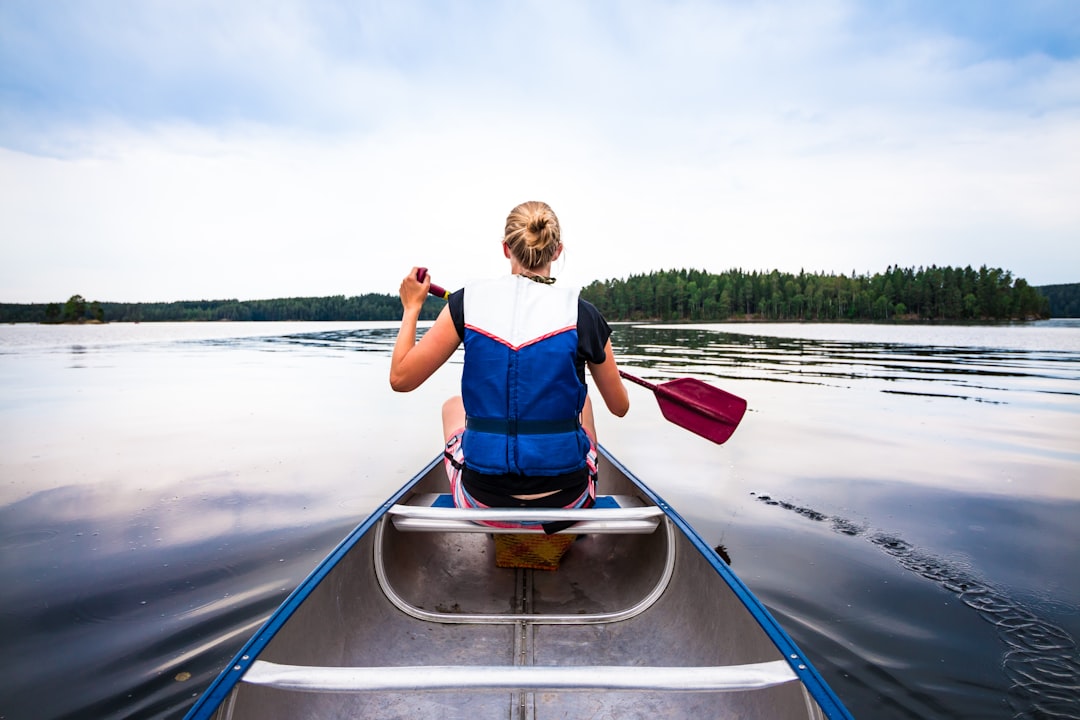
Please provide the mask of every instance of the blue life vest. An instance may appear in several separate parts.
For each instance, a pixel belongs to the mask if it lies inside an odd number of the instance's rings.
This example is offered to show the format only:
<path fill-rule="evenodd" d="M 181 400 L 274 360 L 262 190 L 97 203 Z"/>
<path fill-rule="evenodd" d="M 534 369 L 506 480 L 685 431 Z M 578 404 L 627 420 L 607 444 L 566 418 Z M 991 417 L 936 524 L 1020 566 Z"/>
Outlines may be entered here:
<path fill-rule="evenodd" d="M 468 286 L 464 291 L 465 357 L 462 379 L 462 395 L 467 418 L 462 444 L 467 467 L 477 472 L 492 475 L 556 476 L 583 469 L 590 442 L 578 419 L 588 391 L 579 378 L 575 363 L 578 350 L 578 291 L 541 284 L 513 275 Z"/>

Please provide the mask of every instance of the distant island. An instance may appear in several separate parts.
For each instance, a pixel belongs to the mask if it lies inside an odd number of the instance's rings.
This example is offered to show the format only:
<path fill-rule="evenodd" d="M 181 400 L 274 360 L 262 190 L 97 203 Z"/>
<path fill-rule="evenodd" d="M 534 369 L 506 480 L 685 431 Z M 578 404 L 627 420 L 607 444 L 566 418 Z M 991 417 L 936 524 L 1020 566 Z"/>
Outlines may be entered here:
<path fill-rule="evenodd" d="M 889 267 L 884 273 L 846 275 L 729 270 L 718 275 L 701 270 L 670 270 L 594 282 L 582 289 L 582 297 L 596 305 L 610 321 L 714 322 L 721 321 L 993 322 L 1080 316 L 1080 283 L 1036 287 L 1000 268 L 958 268 L 933 266 L 914 268 Z M 0 303 L 0 323 L 166 322 L 203 321 L 398 321 L 402 315 L 398 296 L 372 293 L 356 296 L 304 297 L 241 301 L 236 299 L 141 303 L 91 302 L 76 294 L 63 303 L 27 304 Z M 420 319 L 433 320 L 442 308 L 443 301 L 430 298 L 424 307 Z"/>

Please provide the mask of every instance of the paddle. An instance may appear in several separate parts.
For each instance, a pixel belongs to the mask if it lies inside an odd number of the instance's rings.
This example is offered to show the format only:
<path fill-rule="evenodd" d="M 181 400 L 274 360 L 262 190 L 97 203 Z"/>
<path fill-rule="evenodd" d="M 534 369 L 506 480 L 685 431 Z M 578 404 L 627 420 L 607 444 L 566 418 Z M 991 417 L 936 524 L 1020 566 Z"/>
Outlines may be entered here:
<path fill-rule="evenodd" d="M 717 444 L 722 444 L 728 440 L 739 424 L 747 408 L 746 400 L 694 378 L 679 378 L 660 384 L 653 384 L 620 370 L 620 374 L 623 378 L 653 391 L 663 415 L 669 421 Z"/>
<path fill-rule="evenodd" d="M 653 391 L 663 415 L 669 421 L 717 444 L 722 444 L 728 440 L 738 426 L 745 413 L 747 406 L 746 400 L 694 378 L 679 378 L 659 384 L 653 384 L 620 370 L 621 377 Z M 431 283 L 429 290 L 430 294 L 447 300 L 450 293 L 441 287 Z M 417 268 L 417 280 L 422 283 L 427 273 L 427 268 Z"/>
<path fill-rule="evenodd" d="M 433 283 L 429 287 L 429 294 L 447 301 L 451 293 L 449 291 Z M 428 268 L 420 267 L 417 270 L 416 277 L 419 282 L 422 282 L 426 276 Z"/>

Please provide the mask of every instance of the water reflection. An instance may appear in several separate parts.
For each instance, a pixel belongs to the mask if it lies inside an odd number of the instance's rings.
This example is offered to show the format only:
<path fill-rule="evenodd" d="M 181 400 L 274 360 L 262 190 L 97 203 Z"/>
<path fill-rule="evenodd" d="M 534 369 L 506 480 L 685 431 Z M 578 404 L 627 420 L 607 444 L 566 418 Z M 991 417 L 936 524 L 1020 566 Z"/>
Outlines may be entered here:
<path fill-rule="evenodd" d="M 633 412 L 623 419 L 600 418 L 602 442 L 677 508 L 780 618 L 859 718 L 1051 717 L 1077 687 L 1075 638 L 1080 637 L 1076 468 L 1080 466 L 1080 334 L 1035 337 L 1029 328 L 965 329 L 955 343 L 943 328 L 617 326 L 613 341 L 625 367 L 654 380 L 696 375 L 750 400 L 750 411 L 730 443 L 717 447 L 664 422 L 647 391 L 633 387 Z M 443 368 L 417 393 L 393 394 L 385 381 L 396 324 L 236 323 L 0 329 L 0 623 L 3 717 L 178 717 L 279 601 L 361 518 L 438 451 L 439 404 L 458 387 L 460 367 Z"/>
<path fill-rule="evenodd" d="M 245 347 L 268 350 L 293 351 L 297 349 L 317 351 L 321 350 L 387 354 L 391 352 L 397 335 L 397 327 L 368 327 L 370 328 L 339 329 L 265 336 L 224 338 L 208 338 L 191 342 L 209 346 Z"/>
<path fill-rule="evenodd" d="M 1070 383 L 1080 381 L 1080 356 L 1076 352 L 1048 349 L 1043 350 L 832 340 L 737 333 L 689 327 L 617 325 L 612 345 L 624 365 L 652 370 L 660 378 L 691 374 L 716 381 L 747 380 L 842 387 L 855 383 L 873 384 L 878 391 L 885 393 L 997 403 L 1009 402 L 1000 394 L 1021 391 L 1080 398 L 1080 389 Z M 201 339 L 190 342 L 207 346 L 246 347 L 266 350 L 390 354 L 396 337 L 397 327 L 385 326 L 272 335 Z"/>
<path fill-rule="evenodd" d="M 692 374 L 721 381 L 747 379 L 841 387 L 856 383 L 874 384 L 880 392 L 996 403 L 1005 401 L 998 394 L 1006 390 L 1014 394 L 1017 390 L 1077 397 L 1080 389 L 1063 387 L 1062 382 L 1080 382 L 1080 354 L 1066 351 L 957 347 L 871 342 L 851 342 L 732 333 L 713 330 L 648 326 L 620 326 L 613 340 L 614 349 L 624 363 L 653 370 L 660 376 Z"/>
<path fill-rule="evenodd" d="M 0 509 L 0 609 L 0 628 L 6 640 L 0 646 L 0 662 L 5 669 L 3 715 L 8 718 L 93 717 L 150 717 L 159 712 L 170 716 L 192 691 L 174 679 L 179 675 L 205 687 L 228 659 L 238 642 L 275 608 L 335 542 L 351 528 L 353 519 L 339 517 L 293 522 L 298 507 L 316 507 L 318 499 L 296 493 L 201 489 L 198 497 L 133 510 L 126 494 L 109 501 L 116 487 L 70 486 L 39 493 Z M 55 692 L 53 677 L 65 677 L 65 692 Z M 49 675 L 41 674 L 42 661 L 47 661 Z"/>
<path fill-rule="evenodd" d="M 86 368 L 85 361 L 83 357 L 87 353 L 87 349 L 85 346 L 76 344 L 71 346 L 70 350 L 71 356 L 71 363 L 68 367 L 75 368 Z"/>

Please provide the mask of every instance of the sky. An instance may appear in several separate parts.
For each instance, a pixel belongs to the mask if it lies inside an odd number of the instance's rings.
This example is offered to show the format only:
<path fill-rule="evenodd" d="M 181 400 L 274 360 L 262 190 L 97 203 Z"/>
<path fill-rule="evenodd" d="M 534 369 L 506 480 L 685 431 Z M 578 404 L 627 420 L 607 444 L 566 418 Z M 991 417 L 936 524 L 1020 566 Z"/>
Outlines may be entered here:
<path fill-rule="evenodd" d="M 552 274 L 572 286 L 671 268 L 874 274 L 891 266 L 1001 266 L 1034 285 L 1080 282 L 1080 3 L 1075 0 L 682 0 L 489 2 L 390 0 L 0 0 L 0 302 L 56 302 L 78 293 L 90 300 L 130 302 L 393 293 L 412 265 L 428 266 L 434 281 L 449 288 L 509 271 L 499 245 L 507 212 L 524 200 L 546 200 L 559 216 L 565 249 Z"/>

